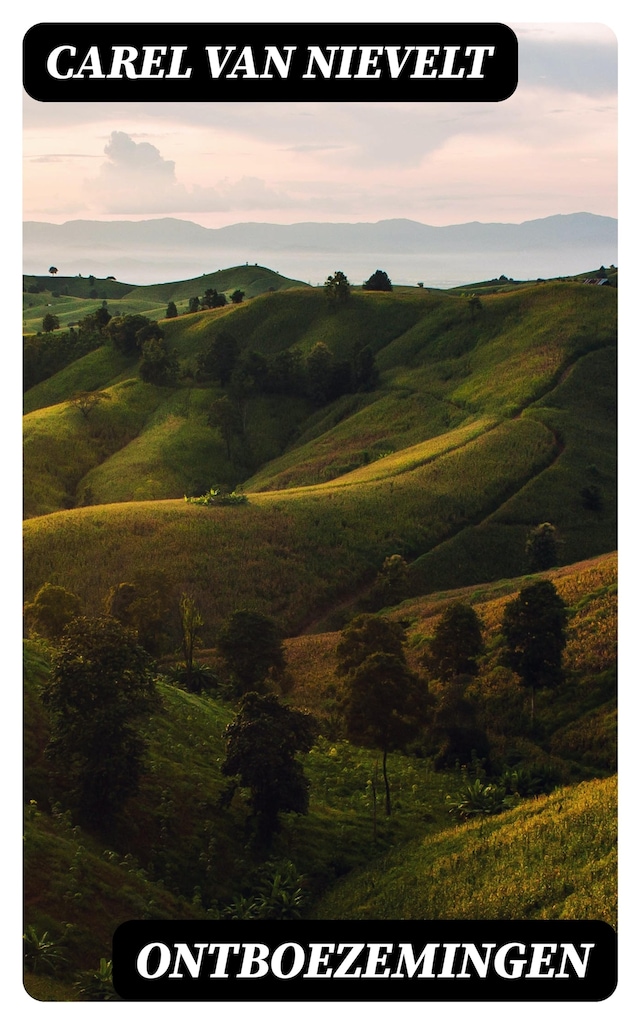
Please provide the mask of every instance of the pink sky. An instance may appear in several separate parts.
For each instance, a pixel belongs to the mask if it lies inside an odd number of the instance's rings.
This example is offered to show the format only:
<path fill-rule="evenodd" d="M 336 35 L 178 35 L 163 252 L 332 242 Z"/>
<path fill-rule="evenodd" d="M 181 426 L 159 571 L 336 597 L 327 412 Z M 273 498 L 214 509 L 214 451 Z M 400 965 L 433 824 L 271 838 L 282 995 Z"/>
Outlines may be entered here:
<path fill-rule="evenodd" d="M 616 175 L 617 125 L 616 100 L 616 42 L 612 32 L 602 25 L 513 25 L 520 45 L 520 83 L 513 98 L 495 104 L 224 104 L 41 104 L 25 98 L 24 141 L 24 219 L 58 222 L 74 219 L 137 219 L 171 215 L 215 227 L 246 220 L 288 223 L 299 221 L 373 221 L 394 217 L 405 217 L 436 225 L 476 220 L 517 222 L 553 214 L 582 211 L 617 216 Z"/>

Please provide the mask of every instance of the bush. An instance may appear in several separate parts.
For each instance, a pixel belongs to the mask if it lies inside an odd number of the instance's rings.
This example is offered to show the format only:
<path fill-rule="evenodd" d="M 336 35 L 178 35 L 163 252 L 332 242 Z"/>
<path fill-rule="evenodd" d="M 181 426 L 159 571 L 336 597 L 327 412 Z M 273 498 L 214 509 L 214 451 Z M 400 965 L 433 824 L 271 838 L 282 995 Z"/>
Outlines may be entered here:
<path fill-rule="evenodd" d="M 224 506 L 246 504 L 249 498 L 244 494 L 234 492 L 227 492 L 220 489 L 212 487 L 208 492 L 203 495 L 195 497 L 189 497 L 185 495 L 185 502 L 203 506 Z"/>

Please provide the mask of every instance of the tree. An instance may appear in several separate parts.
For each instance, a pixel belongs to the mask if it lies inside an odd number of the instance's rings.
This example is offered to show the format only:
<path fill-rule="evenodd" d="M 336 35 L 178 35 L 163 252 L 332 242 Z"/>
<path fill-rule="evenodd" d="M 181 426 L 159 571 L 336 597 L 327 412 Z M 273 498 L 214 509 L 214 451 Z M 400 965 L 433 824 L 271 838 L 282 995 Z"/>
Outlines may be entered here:
<path fill-rule="evenodd" d="M 198 355 L 198 371 L 200 376 L 211 377 L 219 382 L 223 388 L 227 386 L 238 361 L 240 350 L 239 342 L 233 335 L 226 331 L 222 331 L 213 340 L 205 352 Z"/>
<path fill-rule="evenodd" d="M 363 614 L 354 618 L 342 632 L 336 650 L 338 662 L 336 671 L 339 676 L 343 676 L 363 663 L 369 655 L 382 652 L 404 660 L 404 652 L 405 630 L 399 623 L 384 617 L 371 614 Z"/>
<path fill-rule="evenodd" d="M 283 705 L 274 694 L 262 695 L 250 691 L 241 699 L 237 716 L 226 729 L 226 754 L 221 773 L 237 780 L 236 784 L 249 789 L 252 811 L 256 818 L 259 835 L 267 842 L 278 827 L 278 813 L 283 812 L 307 813 L 309 783 L 295 754 L 308 752 L 317 738 L 317 725 L 310 715 Z"/>
<path fill-rule="evenodd" d="M 378 269 L 363 283 L 363 290 L 388 291 L 392 291 L 392 284 L 386 272 Z"/>
<path fill-rule="evenodd" d="M 136 631 L 141 645 L 153 656 L 158 656 L 168 651 L 171 647 L 169 632 L 175 613 L 176 596 L 173 586 L 165 573 L 161 570 L 151 568 L 133 573 L 129 580 L 113 586 L 107 594 L 104 607 L 107 615 L 117 619 L 122 625 Z"/>
<path fill-rule="evenodd" d="M 165 315 L 166 318 L 176 318 L 178 315 L 177 307 L 174 301 L 170 300 L 168 303 L 167 308 Z"/>
<path fill-rule="evenodd" d="M 237 684 L 238 692 L 243 693 L 262 686 L 269 675 L 280 676 L 285 669 L 285 659 L 281 636 L 275 622 L 270 618 L 260 613 L 247 610 L 236 610 L 225 622 L 218 633 L 217 646 Z"/>
<path fill-rule="evenodd" d="M 405 559 L 400 554 L 395 554 L 386 558 L 375 580 L 371 593 L 371 606 L 376 609 L 397 604 L 407 598 L 408 588 L 409 568 Z"/>
<path fill-rule="evenodd" d="M 237 304 L 241 304 L 245 296 L 245 292 L 237 288 L 231 295 L 231 299 L 232 303 Z"/>
<path fill-rule="evenodd" d="M 48 313 L 43 317 L 42 324 L 42 328 L 45 333 L 49 333 L 60 328 L 60 324 L 59 318 L 54 314 Z"/>
<path fill-rule="evenodd" d="M 391 814 L 391 798 L 387 767 L 387 756 L 392 750 L 401 749 L 420 732 L 426 719 L 428 695 L 425 683 L 409 669 L 403 658 L 380 651 L 369 655 L 347 675 L 343 710 L 347 734 L 350 741 L 363 746 L 381 750 L 383 776 L 385 787 L 385 807 L 387 816 Z"/>
<path fill-rule="evenodd" d="M 548 569 L 558 564 L 558 533 L 556 527 L 550 523 L 546 522 L 540 524 L 530 531 L 526 541 L 525 550 L 531 569 L 536 572 Z"/>
<path fill-rule="evenodd" d="M 194 657 L 195 649 L 201 642 L 199 635 L 204 624 L 202 616 L 194 600 L 190 595 L 182 593 L 179 604 L 181 635 L 181 644 L 185 668 L 185 684 L 187 689 L 193 692 L 199 692 L 200 686 L 194 679 Z"/>
<path fill-rule="evenodd" d="M 37 592 L 32 602 L 26 602 L 24 608 L 25 622 L 28 627 L 38 634 L 54 640 L 60 636 L 70 621 L 80 614 L 81 607 L 79 598 L 63 587 L 47 582 Z"/>
<path fill-rule="evenodd" d="M 54 266 L 50 266 L 49 271 L 50 275 L 56 275 L 58 272 L 58 268 Z"/>
<path fill-rule="evenodd" d="M 200 311 L 200 298 L 197 296 L 189 298 L 189 302 L 188 313 L 194 313 Z"/>
<path fill-rule="evenodd" d="M 151 336 L 162 337 L 163 333 L 155 321 L 151 321 L 146 317 L 140 314 L 128 314 L 124 316 L 112 317 L 106 326 L 105 331 L 115 349 L 126 355 L 134 355 L 139 351 L 143 343 Z"/>
<path fill-rule="evenodd" d="M 51 676 L 43 691 L 43 702 L 52 715 L 51 739 L 46 750 L 68 803 L 76 809 L 82 822 L 96 826 L 102 831 L 108 832 L 124 802 L 137 791 L 143 767 L 146 745 L 138 729 L 157 704 L 151 658 L 138 642 L 136 634 L 111 618 L 76 618 L 68 625 L 52 664 Z"/>
<path fill-rule="evenodd" d="M 333 397 L 332 388 L 334 377 L 334 359 L 330 350 L 323 342 L 317 342 L 311 350 L 306 360 L 307 382 L 308 395 L 313 402 L 318 405 L 323 405 Z"/>
<path fill-rule="evenodd" d="M 224 397 L 213 402 L 210 408 L 207 420 L 209 426 L 215 429 L 219 429 L 226 446 L 227 460 L 232 461 L 232 443 L 234 436 L 242 434 L 242 418 L 237 406 L 226 394 Z"/>
<path fill-rule="evenodd" d="M 447 606 L 435 629 L 434 635 L 430 643 L 430 651 L 425 661 L 435 676 L 443 680 L 450 680 L 462 675 L 477 675 L 478 669 L 477 660 L 483 649 L 481 625 L 479 618 L 472 606 L 463 602 L 456 602 Z"/>
<path fill-rule="evenodd" d="M 97 406 L 105 401 L 110 401 L 111 397 L 108 392 L 102 391 L 82 391 L 75 394 L 70 400 L 70 405 L 78 409 L 85 420 L 88 420 L 91 413 Z"/>
<path fill-rule="evenodd" d="M 536 689 L 557 686 L 563 679 L 562 656 L 566 641 L 567 609 L 551 580 L 541 580 L 523 588 L 517 597 L 505 606 L 502 623 L 502 631 L 505 646 L 504 661 L 520 678 L 522 685 L 531 690 L 531 722 L 534 718 L 534 698 Z"/>
<path fill-rule="evenodd" d="M 345 274 L 341 271 L 336 271 L 333 275 L 329 275 L 324 286 L 324 290 L 330 305 L 334 307 L 346 304 L 349 300 L 351 295 L 351 286 Z"/>
<path fill-rule="evenodd" d="M 160 386 L 172 387 L 176 384 L 179 371 L 179 365 L 176 350 L 169 350 L 163 337 L 151 336 L 142 343 L 142 357 L 139 368 L 141 379 L 145 382 Z"/>

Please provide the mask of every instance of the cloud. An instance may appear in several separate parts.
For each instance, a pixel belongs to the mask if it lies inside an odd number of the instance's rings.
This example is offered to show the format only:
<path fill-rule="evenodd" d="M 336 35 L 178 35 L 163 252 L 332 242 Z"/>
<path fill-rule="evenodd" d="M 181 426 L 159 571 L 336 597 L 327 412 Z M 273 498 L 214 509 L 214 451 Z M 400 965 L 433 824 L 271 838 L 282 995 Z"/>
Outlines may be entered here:
<path fill-rule="evenodd" d="M 231 210 L 280 209 L 292 206 L 291 200 L 286 193 L 269 187 L 265 181 L 256 177 L 246 176 L 235 181 L 224 179 L 211 186 L 195 185 L 189 188 L 177 180 L 174 161 L 165 159 L 157 147 L 147 142 L 137 142 L 128 134 L 122 131 L 113 131 L 103 152 L 109 159 L 103 163 L 97 176 L 84 182 L 88 196 L 104 213 L 121 214 L 195 213 L 224 212 Z"/>

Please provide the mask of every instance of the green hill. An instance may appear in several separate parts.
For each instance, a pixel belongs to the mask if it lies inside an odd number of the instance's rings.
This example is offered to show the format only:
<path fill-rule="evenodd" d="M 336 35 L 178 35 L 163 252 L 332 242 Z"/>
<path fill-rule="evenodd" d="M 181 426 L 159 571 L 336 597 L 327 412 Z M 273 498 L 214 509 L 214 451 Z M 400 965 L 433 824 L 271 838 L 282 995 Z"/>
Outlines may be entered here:
<path fill-rule="evenodd" d="M 307 287 L 303 282 L 291 280 L 263 267 L 245 264 L 241 266 L 216 271 L 193 279 L 156 285 L 138 286 L 119 282 L 112 278 L 40 276 L 28 275 L 23 278 L 23 328 L 26 335 L 42 330 L 42 319 L 48 313 L 57 314 L 62 330 L 95 310 L 97 301 L 106 302 L 112 315 L 123 315 L 137 313 L 156 319 L 164 318 L 169 300 L 175 301 L 179 314 L 188 312 L 189 298 L 197 295 L 201 297 L 209 287 L 229 296 L 236 290 L 243 291 L 247 299 L 265 293 L 296 287 Z"/>
<path fill-rule="evenodd" d="M 381 375 L 375 390 L 347 394 L 319 408 L 305 398 L 257 393 L 245 401 L 245 429 L 231 453 L 219 429 L 207 426 L 208 409 L 225 393 L 218 384 L 198 384 L 188 374 L 177 389 L 140 384 L 136 367 L 102 347 L 27 392 L 25 427 L 25 514 L 36 517 L 25 526 L 27 596 L 44 582 L 66 580 L 91 609 L 99 606 L 107 589 L 149 556 L 141 537 L 149 537 L 155 558 L 178 582 L 193 584 L 210 626 L 238 602 L 274 612 L 289 632 L 370 583 L 385 557 L 398 552 L 411 562 L 411 588 L 416 593 L 524 572 L 524 544 L 529 529 L 550 520 L 559 532 L 561 562 L 570 562 L 616 548 L 615 290 L 554 281 L 484 298 L 480 311 L 471 310 L 467 299 L 413 288 L 394 293 L 355 293 L 347 307 L 331 311 L 321 290 L 301 289 L 266 294 L 239 305 L 178 318 L 164 323 L 168 344 L 176 349 L 184 372 L 193 374 L 197 357 L 221 331 L 232 332 L 243 349 L 268 357 L 291 348 L 307 354 L 321 340 L 339 360 L 360 343 L 372 347 Z M 212 485 L 242 486 L 251 499 L 244 509 L 204 510 L 162 500 L 205 491 Z M 83 386 L 105 390 L 109 397 L 86 420 L 69 400 Z M 598 507 L 586 507 L 582 492 L 591 487 Z M 94 562 L 97 523 L 102 557 Z M 243 571 L 249 551 L 252 571 Z"/>

